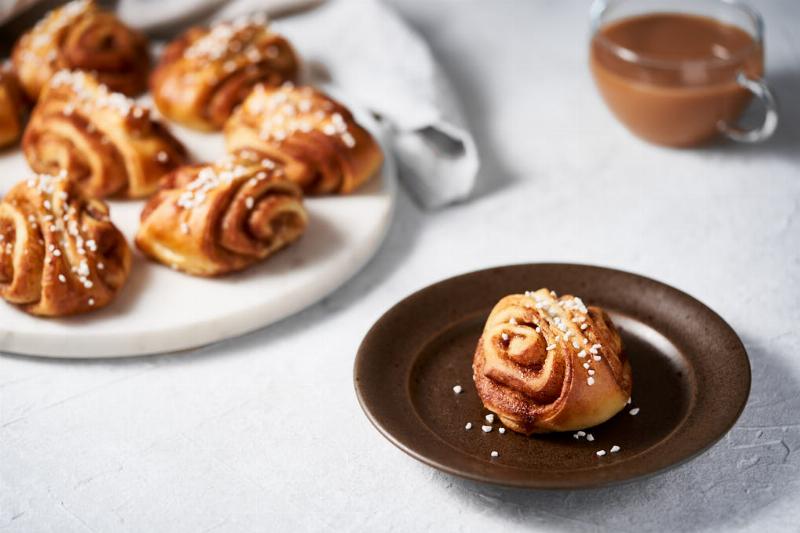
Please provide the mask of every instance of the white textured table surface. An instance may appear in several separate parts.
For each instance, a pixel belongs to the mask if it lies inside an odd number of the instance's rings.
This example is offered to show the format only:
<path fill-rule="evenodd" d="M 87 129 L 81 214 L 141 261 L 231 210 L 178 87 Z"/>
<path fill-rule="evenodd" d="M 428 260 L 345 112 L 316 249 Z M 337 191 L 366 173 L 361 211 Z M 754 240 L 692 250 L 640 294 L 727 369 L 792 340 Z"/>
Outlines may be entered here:
<path fill-rule="evenodd" d="M 263 331 L 194 352 L 121 361 L 59 361 L 0 356 L 0 531 L 222 531 L 279 529 L 376 531 L 381 530 L 713 530 L 796 531 L 800 520 L 800 359 L 796 351 L 800 338 L 800 70 L 800 4 L 788 1 L 759 2 L 767 22 L 768 72 L 784 108 L 778 137 L 760 147 L 719 146 L 695 151 L 669 151 L 637 142 L 612 119 L 597 97 L 586 69 L 586 2 L 399 2 L 398 7 L 427 38 L 462 94 L 485 161 L 478 192 L 473 202 L 436 213 L 423 213 L 401 196 L 395 223 L 382 252 L 359 276 L 321 304 Z M 351 379 L 354 350 L 375 318 L 407 293 L 447 276 L 496 264 L 554 260 L 603 264 L 652 276 L 697 296 L 729 321 L 745 342 L 754 368 L 750 403 L 733 431 L 705 455 L 664 475 L 616 488 L 577 492 L 523 492 L 488 487 L 443 475 L 403 455 L 374 431 L 357 406 Z"/>

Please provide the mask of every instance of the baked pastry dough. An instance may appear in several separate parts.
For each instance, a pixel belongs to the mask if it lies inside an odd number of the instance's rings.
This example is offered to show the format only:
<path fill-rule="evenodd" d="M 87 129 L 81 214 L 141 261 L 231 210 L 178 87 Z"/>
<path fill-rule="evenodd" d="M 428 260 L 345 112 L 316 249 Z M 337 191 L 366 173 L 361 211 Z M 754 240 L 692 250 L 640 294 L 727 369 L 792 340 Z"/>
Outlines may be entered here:
<path fill-rule="evenodd" d="M 12 58 L 24 90 L 32 100 L 36 100 L 47 81 L 57 72 L 64 69 L 90 71 L 102 82 L 113 90 L 132 96 L 141 93 L 146 87 L 149 57 L 147 40 L 142 34 L 126 26 L 112 13 L 98 8 L 92 0 L 75 0 L 49 13 L 30 30 L 21 37 L 14 48 Z"/>
<path fill-rule="evenodd" d="M 505 296 L 492 310 L 477 346 L 473 362 L 473 375 L 478 393 L 485 407 L 496 414 L 508 428 L 524 434 L 582 429 L 602 423 L 620 411 L 629 400 L 632 386 L 631 366 L 622 349 L 622 341 L 612 321 L 601 308 L 586 307 L 579 298 L 568 295 L 559 298 L 546 288 L 535 292 Z"/>
<path fill-rule="evenodd" d="M 382 150 L 373 137 L 357 123 L 348 109 L 325 94 L 310 87 L 295 87 L 291 86 L 273 87 L 257 86 L 225 125 L 226 143 L 229 151 L 248 149 L 254 150 L 283 164 L 288 178 L 301 186 L 306 193 L 314 195 L 351 192 L 368 180 L 379 168 L 383 160 Z"/>
<path fill-rule="evenodd" d="M 0 69 L 0 148 L 15 143 L 19 138 L 22 132 L 24 115 L 26 110 L 26 105 L 15 74 L 7 66 Z"/>
<path fill-rule="evenodd" d="M 148 256 L 175 269 L 197 276 L 214 276 L 244 269 L 297 240 L 304 233 L 307 223 L 307 214 L 302 202 L 302 191 L 293 183 L 285 179 L 280 168 L 268 159 L 228 157 L 214 164 L 183 166 L 165 178 L 164 189 L 151 198 L 142 213 L 135 244 Z"/>
<path fill-rule="evenodd" d="M 57 176 L 39 175 L 16 184 L 0 202 L 0 297 L 34 315 L 55 317 L 87 312 L 104 307 L 114 298 L 128 278 L 131 262 L 130 250 L 122 234 L 110 221 L 108 208 L 101 200 L 85 199 L 75 185 L 63 175 Z"/>
<path fill-rule="evenodd" d="M 113 195 L 132 198 L 146 197 L 156 191 L 161 177 L 186 161 L 186 150 L 170 133 L 163 124 L 153 119 L 148 108 L 140 106 L 120 93 L 112 93 L 88 74 L 81 72 L 60 71 L 49 81 L 32 115 L 23 137 L 23 149 L 30 165 L 37 172 L 54 174 L 64 169 L 88 196 L 101 198 Z"/>
<path fill-rule="evenodd" d="M 190 127 L 201 130 L 220 130 L 225 121 L 257 82 L 278 85 L 297 78 L 300 63 L 293 48 L 285 38 L 269 31 L 264 18 L 250 17 L 219 23 L 209 28 L 192 28 L 167 46 L 157 67 L 151 77 L 150 84 L 155 103 L 166 117 Z"/>

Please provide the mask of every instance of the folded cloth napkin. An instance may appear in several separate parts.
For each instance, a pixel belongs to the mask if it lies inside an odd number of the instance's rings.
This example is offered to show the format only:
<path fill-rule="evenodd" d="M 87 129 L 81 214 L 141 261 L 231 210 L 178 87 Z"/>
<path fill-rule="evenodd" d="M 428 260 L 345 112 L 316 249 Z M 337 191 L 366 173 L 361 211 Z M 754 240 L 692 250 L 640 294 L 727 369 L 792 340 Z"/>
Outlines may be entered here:
<path fill-rule="evenodd" d="M 434 208 L 467 198 L 475 182 L 479 161 L 473 138 L 464 123 L 457 98 L 424 40 L 405 23 L 392 9 L 374 0 L 332 2 L 301 15 L 282 19 L 274 25 L 296 43 L 302 56 L 325 67 L 333 85 L 387 122 L 392 130 L 392 147 L 399 164 L 402 179 L 418 201 L 425 207 Z"/>
<path fill-rule="evenodd" d="M 425 207 L 434 208 L 467 198 L 473 188 L 479 164 L 475 143 L 463 120 L 457 97 L 423 39 L 402 20 L 393 9 L 376 0 L 331 0 L 213 0 L 116 0 L 115 5 L 119 16 L 133 26 L 149 32 L 173 33 L 192 23 L 220 20 L 260 12 L 273 16 L 291 14 L 274 21 L 274 27 L 290 39 L 316 75 L 314 82 L 336 92 L 347 95 L 347 99 L 372 111 L 388 126 L 393 150 L 400 167 L 402 179 L 418 201 Z M 27 3 L 33 0 L 0 0 L 0 6 L 4 2 Z M 319 80 L 320 70 L 326 73 L 325 79 Z M 313 9 L 303 9 L 321 4 Z"/>

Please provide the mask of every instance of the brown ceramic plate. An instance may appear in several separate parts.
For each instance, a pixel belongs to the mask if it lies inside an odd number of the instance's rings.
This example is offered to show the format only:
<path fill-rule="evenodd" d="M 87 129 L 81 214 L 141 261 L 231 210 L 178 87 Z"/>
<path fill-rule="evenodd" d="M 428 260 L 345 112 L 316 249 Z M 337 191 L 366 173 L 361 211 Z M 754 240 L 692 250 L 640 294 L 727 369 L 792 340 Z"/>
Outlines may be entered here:
<path fill-rule="evenodd" d="M 719 315 L 691 296 L 664 284 L 638 275 L 600 267 L 564 264 L 530 264 L 494 268 L 462 275 L 432 285 L 402 300 L 379 319 L 362 342 L 355 362 L 354 377 L 358 398 L 369 419 L 384 436 L 412 457 L 448 473 L 474 480 L 508 486 L 546 489 L 594 487 L 622 482 L 668 469 L 701 453 L 723 436 L 737 420 L 748 398 L 751 377 L 747 353 L 735 332 Z M 499 434 L 497 421 L 491 434 L 480 430 L 486 411 L 479 400 L 472 381 L 471 359 L 485 320 L 493 306 L 502 296 L 543 287 L 580 296 L 586 303 L 605 307 L 620 330 L 634 372 L 632 407 L 640 408 L 638 415 L 632 416 L 627 408 L 605 423 L 590 430 L 596 440 L 575 439 L 571 433 L 527 437 L 511 432 Z M 598 458 L 596 450 L 608 450 L 615 444 L 622 450 Z M 462 394 L 454 394 L 453 387 L 458 384 L 464 388 Z M 499 451 L 499 458 L 489 457 L 492 450 Z M 474 428 L 465 431 L 465 423 L 472 422 Z"/>

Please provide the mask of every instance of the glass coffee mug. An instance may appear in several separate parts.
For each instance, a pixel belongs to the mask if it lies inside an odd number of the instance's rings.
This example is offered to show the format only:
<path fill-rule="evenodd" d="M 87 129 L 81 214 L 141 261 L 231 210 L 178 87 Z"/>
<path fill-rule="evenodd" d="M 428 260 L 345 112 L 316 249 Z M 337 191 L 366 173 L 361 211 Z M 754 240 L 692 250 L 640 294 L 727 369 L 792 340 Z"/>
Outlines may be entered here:
<path fill-rule="evenodd" d="M 719 0 L 595 0 L 592 6 L 592 36 L 590 48 L 590 66 L 597 86 L 603 98 L 615 116 L 635 134 L 653 143 L 680 147 L 701 145 L 721 135 L 740 142 L 760 142 L 770 137 L 777 126 L 778 116 L 775 99 L 763 79 L 764 65 L 763 23 L 757 12 L 741 4 Z M 755 94 L 765 108 L 764 121 L 756 129 L 743 129 L 735 125 Z"/>

